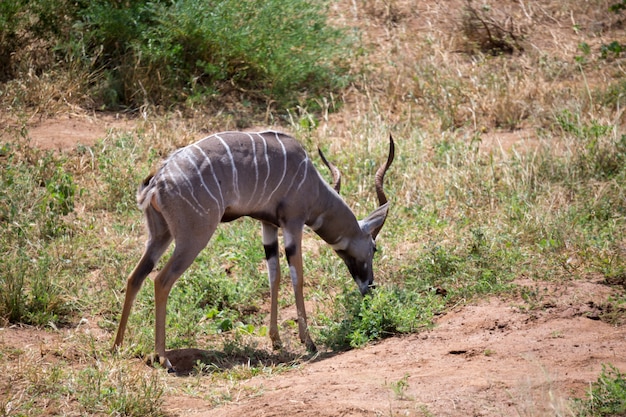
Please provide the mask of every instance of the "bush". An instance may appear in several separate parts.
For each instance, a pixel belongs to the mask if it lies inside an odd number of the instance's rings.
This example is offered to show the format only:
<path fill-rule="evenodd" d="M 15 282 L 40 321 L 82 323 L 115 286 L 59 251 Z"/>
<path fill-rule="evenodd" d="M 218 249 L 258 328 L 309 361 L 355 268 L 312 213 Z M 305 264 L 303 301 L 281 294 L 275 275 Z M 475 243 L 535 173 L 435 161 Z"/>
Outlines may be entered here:
<path fill-rule="evenodd" d="M 422 294 L 402 288 L 385 286 L 378 288 L 364 298 L 358 292 L 345 290 L 336 299 L 330 316 L 322 315 L 318 318 L 322 325 L 319 339 L 326 345 L 334 350 L 342 350 L 365 346 L 369 341 L 377 340 L 405 333 L 411 333 L 428 326 L 437 310 L 442 307 L 434 297 L 434 292 Z"/>
<path fill-rule="evenodd" d="M 47 49 L 52 46 L 51 40 L 56 40 L 64 30 L 68 28 L 66 16 L 71 15 L 72 6 L 64 0 L 12 0 L 0 2 L 0 82 L 4 82 L 13 78 L 18 70 L 19 59 L 23 56 L 25 50 L 30 49 L 32 60 L 41 61 L 43 56 L 48 58 Z M 57 13 L 58 10 L 68 11 L 68 15 Z"/>
<path fill-rule="evenodd" d="M 487 53 L 495 56 L 503 54 L 511 54 L 517 51 L 524 51 L 522 44 L 523 36 L 523 32 L 518 26 L 513 23 L 513 19 L 509 15 L 494 17 L 492 12 L 494 12 L 488 5 L 484 5 L 480 8 L 474 7 L 471 0 L 466 0 L 461 23 L 462 32 L 467 42 L 467 48 L 468 52 L 478 52 Z"/>
<path fill-rule="evenodd" d="M 0 82 L 6 82 L 28 72 L 37 74 L 56 69 L 78 74 L 80 79 L 86 80 L 83 93 L 89 95 L 93 105 L 102 108 L 140 107 L 150 103 L 167 107 L 184 102 L 194 104 L 220 100 L 220 106 L 230 101 L 245 106 L 256 104 L 270 105 L 281 110 L 298 105 L 315 106 L 316 99 L 337 90 L 345 84 L 348 49 L 347 32 L 328 26 L 326 1 L 309 2 L 302 0 L 218 0 L 207 2 L 196 0 L 152 1 L 144 0 L 124 2 L 106 0 L 70 2 L 66 0 L 17 0 L 0 3 Z"/>
<path fill-rule="evenodd" d="M 235 93 L 249 101 L 274 102 L 282 108 L 305 102 L 341 86 L 344 72 L 340 62 L 347 52 L 344 41 L 344 33 L 327 25 L 323 3 L 294 0 L 287 2 L 276 0 L 220 0 L 209 4 L 196 0 L 181 0 L 170 2 L 137 1 L 121 7 L 120 3 L 101 0 L 90 4 L 80 11 L 71 40 L 64 46 L 67 53 L 91 66 L 93 71 L 102 74 L 94 87 L 106 106 L 139 106 L 149 103 L 166 105 L 185 100 L 203 100 L 219 94 Z"/>

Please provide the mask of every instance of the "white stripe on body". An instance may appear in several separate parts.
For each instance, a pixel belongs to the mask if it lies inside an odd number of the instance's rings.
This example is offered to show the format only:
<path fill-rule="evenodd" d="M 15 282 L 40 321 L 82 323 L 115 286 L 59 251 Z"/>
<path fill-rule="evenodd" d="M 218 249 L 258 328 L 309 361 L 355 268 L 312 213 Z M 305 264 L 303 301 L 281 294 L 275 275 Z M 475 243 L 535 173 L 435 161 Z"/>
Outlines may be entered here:
<path fill-rule="evenodd" d="M 180 173 L 186 184 L 192 199 L 201 211 L 203 211 L 203 205 L 198 199 L 195 194 L 195 189 L 194 185 L 190 179 L 187 175 L 185 171 L 180 165 L 177 160 L 174 160 L 169 163 L 173 164 Z M 180 155 L 186 154 L 186 152 L 181 152 Z"/>
<path fill-rule="evenodd" d="M 250 138 L 252 146 L 253 161 L 255 173 L 255 182 L 253 191 L 250 193 L 250 197 L 247 204 L 250 208 L 252 202 L 253 202 L 258 188 L 259 172 L 256 150 L 256 141 L 254 137 L 250 134 L 246 133 L 249 138 Z"/>
<path fill-rule="evenodd" d="M 299 184 L 297 190 L 301 190 L 300 189 L 304 183 L 307 178 L 308 174 L 308 170 L 310 161 L 308 157 L 309 156 L 306 156 L 305 161 L 305 171 L 303 177 L 303 178 Z"/>
<path fill-rule="evenodd" d="M 173 181 L 176 187 L 176 193 L 198 213 L 204 216 L 204 209 L 194 192 L 194 188 L 189 177 L 175 159 L 179 156 L 185 159 L 190 165 L 189 170 L 194 170 L 199 177 L 202 187 L 211 199 L 216 202 L 218 209 L 222 212 L 227 208 L 222 187 L 212 163 L 211 156 L 198 144 L 206 140 L 217 138 L 224 148 L 229 159 L 233 177 L 233 191 L 237 199 L 241 198 L 238 180 L 238 168 L 230 147 L 224 138 L 216 134 L 179 150 L 172 154 L 169 159 L 170 164 L 166 164 L 166 175 L 173 179 L 175 175 L 171 168 L 176 169 L 181 175 L 190 191 L 191 198 L 183 196 L 180 184 Z M 255 178 L 254 187 L 246 203 L 248 207 L 255 206 L 255 196 L 257 201 L 265 196 L 265 203 L 269 202 L 278 191 L 288 176 L 288 157 L 286 148 L 278 132 L 272 131 L 251 134 L 246 132 L 251 141 Z M 275 183 L 270 193 L 268 188 L 272 167 L 277 168 L 271 165 L 268 149 L 268 143 L 263 133 L 273 134 L 283 153 L 283 171 L 281 177 Z M 306 154 L 296 170 L 287 189 L 290 193 L 299 191 L 305 183 L 308 177 L 310 160 Z M 200 167 L 200 158 L 208 163 L 215 186 L 208 185 Z M 260 185 L 260 163 L 261 153 L 263 153 L 267 170 L 263 183 L 262 191 Z M 263 141 L 263 147 L 257 150 L 256 141 L 256 135 Z M 299 172 L 303 172 L 301 179 L 297 181 Z M 195 150 L 199 150 L 200 154 L 196 154 Z"/>
<path fill-rule="evenodd" d="M 219 180 L 216 175 L 212 165 L 211 159 L 201 147 L 196 144 L 198 143 L 190 145 L 199 150 L 207 161 L 211 170 L 211 172 L 217 188 L 219 190 L 221 201 L 220 211 L 224 212 L 225 206 L 224 198 L 223 194 Z"/>
<path fill-rule="evenodd" d="M 237 200 L 239 200 L 240 196 L 238 181 L 238 173 L 236 164 L 230 148 L 223 138 L 222 138 L 216 133 L 215 137 L 220 140 L 226 151 L 230 160 L 232 169 L 233 183 L 233 190 L 236 196 Z"/>
<path fill-rule="evenodd" d="M 266 176 L 264 182 L 263 194 L 261 195 L 266 195 L 267 187 L 270 174 L 270 164 L 269 160 L 267 142 L 263 135 L 259 134 L 260 138 L 263 140 L 264 146 L 264 150 L 265 160 L 267 168 L 267 171 Z"/>
<path fill-rule="evenodd" d="M 183 149 L 187 150 L 184 155 L 187 159 L 193 166 L 201 182 L 203 188 L 207 192 L 211 199 L 213 199 L 217 205 L 220 212 L 223 208 L 220 205 L 220 203 L 215 195 L 211 191 L 205 182 L 203 175 L 201 171 L 196 163 L 195 156 L 196 156 L 193 152 L 192 148 L 188 147 Z M 196 147 L 198 145 L 191 145 Z M 223 202 L 222 205 L 223 207 Z"/>
<path fill-rule="evenodd" d="M 287 190 L 289 192 L 291 192 L 291 190 L 297 178 L 301 168 L 304 163 L 304 172 L 303 177 L 300 181 L 295 191 L 297 192 L 299 190 L 306 179 L 308 170 L 308 164 L 309 160 L 307 155 L 305 157 L 298 166 L 298 167 Z"/>
<path fill-rule="evenodd" d="M 282 184 L 285 178 L 287 170 L 287 153 L 284 144 L 280 140 L 278 136 L 278 132 L 274 132 L 275 134 L 276 139 L 280 145 L 282 149 L 284 158 L 283 157 L 284 163 L 282 176 L 280 180 L 277 184 L 274 189 L 269 195 L 266 201 L 267 202 L 271 201 L 271 199 L 273 195 L 278 189 Z M 269 174 L 269 167 L 270 169 L 269 161 L 269 157 L 268 159 L 267 154 L 266 152 L 266 157 L 268 165 L 268 176 Z"/>
<path fill-rule="evenodd" d="M 169 166 L 172 161 L 168 161 L 163 167 L 164 175 L 167 174 L 170 180 L 167 184 L 174 184 L 176 187 L 176 192 L 180 198 L 184 201 L 198 214 L 204 218 L 205 214 L 202 210 L 198 210 L 196 206 L 183 195 L 181 189 L 178 184 L 179 183 L 175 180 L 175 176 L 173 175 Z"/>

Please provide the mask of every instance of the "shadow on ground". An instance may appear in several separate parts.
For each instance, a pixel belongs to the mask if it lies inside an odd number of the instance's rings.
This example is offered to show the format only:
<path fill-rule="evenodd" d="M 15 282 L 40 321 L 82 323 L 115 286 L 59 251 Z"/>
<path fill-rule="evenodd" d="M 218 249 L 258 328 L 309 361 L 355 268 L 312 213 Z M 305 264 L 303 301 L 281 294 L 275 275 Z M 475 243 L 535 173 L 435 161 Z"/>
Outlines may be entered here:
<path fill-rule="evenodd" d="M 172 349 L 165 353 L 176 370 L 176 376 L 187 376 L 196 374 L 200 372 L 217 372 L 227 370 L 239 366 L 266 367 L 280 365 L 296 365 L 306 362 L 315 362 L 337 355 L 333 352 L 313 353 L 303 354 L 284 350 L 273 352 L 262 349 L 245 348 L 234 352 L 227 352 L 215 350 L 204 350 L 195 348 Z M 151 364 L 152 360 L 147 360 L 147 364 Z"/>

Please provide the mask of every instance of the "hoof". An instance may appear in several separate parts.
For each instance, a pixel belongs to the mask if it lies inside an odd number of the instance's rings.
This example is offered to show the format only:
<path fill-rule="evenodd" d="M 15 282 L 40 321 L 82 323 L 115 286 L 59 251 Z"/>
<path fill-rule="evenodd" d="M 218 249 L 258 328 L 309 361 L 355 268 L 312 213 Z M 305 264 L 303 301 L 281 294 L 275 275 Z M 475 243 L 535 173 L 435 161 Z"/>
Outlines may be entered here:
<path fill-rule="evenodd" d="M 176 369 L 172 365 L 167 357 L 160 357 L 157 353 L 152 353 L 145 359 L 145 363 L 149 366 L 154 367 L 157 363 L 161 366 L 166 369 L 168 373 L 176 373 Z"/>
<path fill-rule="evenodd" d="M 173 372 L 175 375 L 176 371 L 176 370 L 171 363 L 167 357 L 163 357 L 165 358 L 161 358 L 160 361 L 161 366 L 165 368 L 166 369 L 168 373 L 172 374 Z"/>
<path fill-rule="evenodd" d="M 275 351 L 281 350 L 283 347 L 282 342 L 279 340 L 277 340 L 272 342 L 272 349 Z"/>
<path fill-rule="evenodd" d="M 304 344 L 306 344 L 306 348 L 309 353 L 317 353 L 317 348 L 315 344 L 310 340 L 309 340 Z"/>
<path fill-rule="evenodd" d="M 156 363 L 159 363 L 159 358 L 157 354 L 155 353 L 151 353 L 146 357 L 144 361 L 146 365 L 153 367 L 154 367 Z"/>

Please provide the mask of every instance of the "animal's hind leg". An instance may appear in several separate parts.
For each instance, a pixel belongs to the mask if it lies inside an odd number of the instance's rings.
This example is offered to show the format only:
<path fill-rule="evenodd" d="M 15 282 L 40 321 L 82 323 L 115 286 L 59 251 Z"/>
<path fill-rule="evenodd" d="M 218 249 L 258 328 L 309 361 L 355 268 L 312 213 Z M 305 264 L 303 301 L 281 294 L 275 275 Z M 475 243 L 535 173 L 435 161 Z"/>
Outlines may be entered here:
<path fill-rule="evenodd" d="M 176 240 L 176 246 L 171 257 L 165 266 L 155 278 L 155 350 L 159 358 L 161 365 L 167 368 L 169 372 L 174 372 L 175 370 L 166 356 L 165 345 L 165 333 L 166 311 L 167 300 L 172 287 L 176 281 L 193 262 L 201 250 L 205 247 L 216 228 L 218 221 L 210 222 L 201 229 L 189 230 L 185 230 L 185 233 L 178 233 L 182 238 Z"/>
<path fill-rule="evenodd" d="M 127 283 L 124 304 L 113 348 L 121 346 L 131 309 L 137 294 L 146 278 L 169 245 L 172 239 L 171 235 L 162 216 L 151 208 L 146 209 L 146 216 L 150 235 L 144 252 L 140 260 L 128 278 Z"/>

